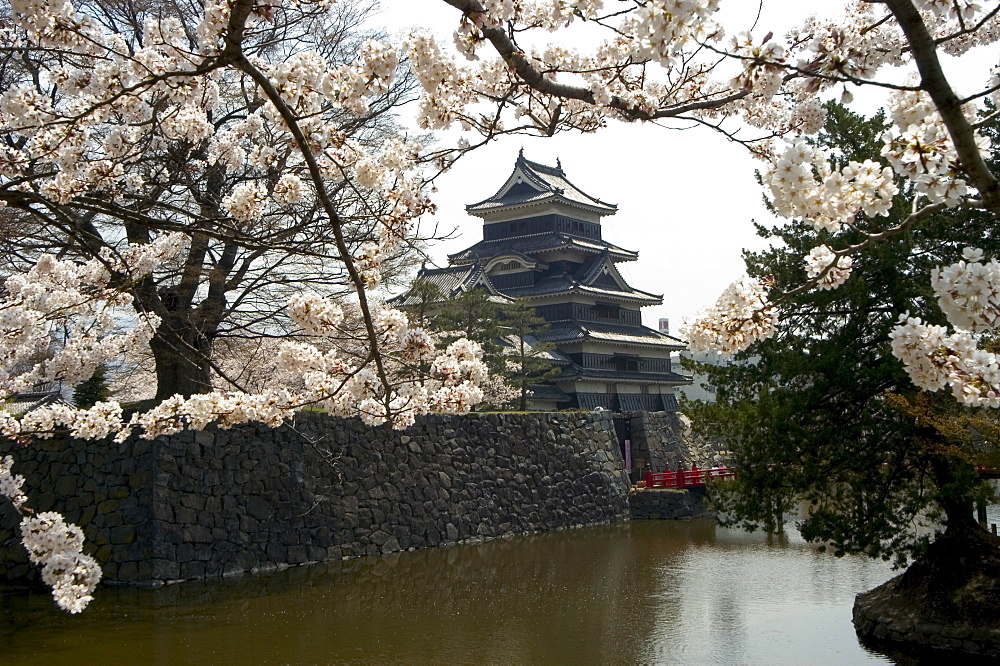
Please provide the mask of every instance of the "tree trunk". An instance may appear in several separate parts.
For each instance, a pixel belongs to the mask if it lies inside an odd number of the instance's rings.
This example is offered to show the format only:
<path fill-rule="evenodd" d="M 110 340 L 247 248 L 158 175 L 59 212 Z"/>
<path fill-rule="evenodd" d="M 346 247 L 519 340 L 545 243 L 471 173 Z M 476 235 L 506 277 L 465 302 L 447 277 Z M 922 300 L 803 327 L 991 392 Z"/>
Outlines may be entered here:
<path fill-rule="evenodd" d="M 961 490 L 968 487 L 959 480 L 960 471 L 955 468 L 956 462 L 943 456 L 933 456 L 930 462 L 937 485 L 941 489 L 937 499 L 946 516 L 946 534 L 962 533 L 969 531 L 984 531 L 975 518 L 972 498 Z"/>
<path fill-rule="evenodd" d="M 972 471 L 968 464 L 936 454 L 930 461 L 936 482 L 941 490 L 937 500 L 946 513 L 946 531 L 898 578 L 898 589 L 922 607 L 922 613 L 942 621 L 1000 621 L 1000 539 L 993 536 L 976 521 L 973 511 L 973 501 L 963 489 L 969 488 L 961 476 Z"/>
<path fill-rule="evenodd" d="M 211 371 L 209 361 L 211 353 L 211 338 L 200 331 L 189 321 L 177 316 L 172 316 L 164 318 L 149 344 L 154 357 L 157 383 L 156 401 L 164 400 L 177 394 L 187 397 L 193 394 L 211 391 Z"/>

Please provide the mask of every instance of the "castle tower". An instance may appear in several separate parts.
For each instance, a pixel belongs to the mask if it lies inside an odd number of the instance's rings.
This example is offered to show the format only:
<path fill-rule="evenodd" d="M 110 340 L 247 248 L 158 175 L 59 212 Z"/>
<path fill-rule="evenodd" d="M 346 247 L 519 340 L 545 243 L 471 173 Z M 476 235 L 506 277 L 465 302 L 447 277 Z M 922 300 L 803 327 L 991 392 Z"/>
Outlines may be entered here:
<path fill-rule="evenodd" d="M 641 325 L 641 308 L 662 303 L 662 296 L 635 289 L 624 281 L 615 264 L 637 260 L 637 253 L 608 243 L 602 237 L 601 218 L 616 213 L 618 208 L 583 192 L 568 180 L 560 164 L 553 168 L 527 160 L 521 152 L 507 181 L 488 199 L 466 206 L 468 213 L 483 219 L 483 241 L 450 256 L 448 269 L 422 269 L 420 277 L 437 285 L 447 299 L 464 290 L 482 286 L 499 300 L 524 299 L 549 323 L 550 329 L 536 337 L 556 345 L 563 373 L 534 391 L 533 407 L 543 409 L 603 407 L 615 411 L 676 411 L 677 403 L 672 387 L 691 383 L 689 378 L 672 371 L 670 353 L 686 348 L 681 340 Z M 395 304 L 407 305 L 405 294 Z"/>

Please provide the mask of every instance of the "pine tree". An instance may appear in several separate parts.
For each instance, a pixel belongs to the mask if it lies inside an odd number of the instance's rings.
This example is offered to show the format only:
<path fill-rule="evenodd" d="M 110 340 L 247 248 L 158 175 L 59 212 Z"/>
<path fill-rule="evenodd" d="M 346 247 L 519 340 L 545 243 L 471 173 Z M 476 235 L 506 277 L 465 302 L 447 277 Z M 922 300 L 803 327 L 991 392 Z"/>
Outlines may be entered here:
<path fill-rule="evenodd" d="M 553 366 L 553 361 L 548 352 L 555 348 L 555 344 L 539 341 L 536 336 L 547 331 L 549 327 L 528 303 L 522 300 L 518 300 L 503 309 L 502 329 L 507 340 L 511 341 L 515 347 L 507 352 L 507 366 L 505 374 L 511 385 L 519 390 L 518 409 L 524 412 L 527 408 L 528 389 L 529 385 L 543 382 L 560 374 L 560 369 Z"/>
<path fill-rule="evenodd" d="M 499 340 L 502 334 L 499 319 L 501 306 L 484 288 L 475 288 L 464 292 L 446 302 L 441 312 L 434 320 L 434 329 L 444 332 L 443 343 L 446 345 L 459 338 L 464 337 L 479 343 L 483 350 L 483 359 L 493 374 L 503 375 L 505 367 L 505 358 Z"/>
<path fill-rule="evenodd" d="M 781 329 L 774 338 L 754 345 L 727 368 L 705 368 L 717 390 L 717 404 L 689 404 L 684 408 L 700 429 L 727 437 L 741 475 L 738 483 L 719 489 L 719 502 L 735 524 L 776 529 L 782 512 L 803 501 L 811 508 L 800 529 L 805 538 L 828 543 L 839 554 L 857 552 L 900 562 L 927 549 L 931 536 L 913 526 L 941 515 L 949 533 L 962 534 L 965 541 L 974 543 L 986 534 L 973 520 L 972 500 L 988 491 L 974 472 L 974 464 L 994 459 L 997 439 L 990 440 L 990 429 L 969 420 L 982 412 L 960 407 L 950 395 L 919 393 L 891 353 L 888 335 L 901 311 L 934 323 L 945 324 L 926 277 L 933 267 L 956 262 L 967 244 L 981 248 L 991 255 L 1000 251 L 1000 232 L 991 216 L 962 212 L 934 216 L 856 257 L 852 278 L 836 290 L 807 292 L 781 305 Z M 772 249 L 744 255 L 749 273 L 756 276 L 773 275 L 776 291 L 788 290 L 805 279 L 802 257 L 814 246 L 833 243 L 829 234 L 797 221 L 772 229 L 758 228 L 760 235 L 772 241 Z M 817 141 L 838 151 L 843 161 L 880 160 L 881 136 L 886 124 L 882 114 L 867 120 L 831 103 L 826 128 Z M 894 219 L 901 220 L 912 207 L 913 190 L 899 193 L 893 209 Z M 860 215 L 855 224 L 872 230 L 872 222 Z M 858 242 L 849 235 L 837 242 Z"/>
<path fill-rule="evenodd" d="M 425 279 L 418 278 L 412 282 L 407 292 L 408 297 L 416 299 L 416 302 L 404 308 L 409 316 L 411 325 L 424 328 L 432 327 L 434 318 L 431 311 L 444 300 L 444 296 L 437 285 Z"/>
<path fill-rule="evenodd" d="M 75 387 L 73 395 L 73 404 L 78 408 L 84 409 L 91 407 L 97 403 L 111 398 L 113 394 L 111 390 L 107 376 L 107 368 L 103 364 L 98 366 L 91 377 Z"/>

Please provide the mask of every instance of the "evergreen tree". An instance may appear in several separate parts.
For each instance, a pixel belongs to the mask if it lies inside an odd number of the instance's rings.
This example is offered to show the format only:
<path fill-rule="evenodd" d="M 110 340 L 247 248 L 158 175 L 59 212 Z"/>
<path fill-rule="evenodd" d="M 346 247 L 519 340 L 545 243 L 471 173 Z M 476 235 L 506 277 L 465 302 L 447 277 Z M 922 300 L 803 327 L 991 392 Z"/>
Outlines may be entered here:
<path fill-rule="evenodd" d="M 73 395 L 73 403 L 76 408 L 85 409 L 93 406 L 97 403 L 111 398 L 113 394 L 107 376 L 107 367 L 102 364 L 97 366 L 93 375 L 88 379 L 76 385 Z"/>
<path fill-rule="evenodd" d="M 501 305 L 493 300 L 490 294 L 483 288 L 475 288 L 464 292 L 446 302 L 441 312 L 434 320 L 434 328 L 445 333 L 442 343 L 446 345 L 459 338 L 464 337 L 479 343 L 483 350 L 483 359 L 493 374 L 503 375 L 505 368 L 505 359 L 499 339 L 502 335 L 499 318 Z"/>
<path fill-rule="evenodd" d="M 534 308 L 523 300 L 518 300 L 503 309 L 502 331 L 515 346 L 507 353 L 507 366 L 505 374 L 511 385 L 519 390 L 518 409 L 524 412 L 527 408 L 528 388 L 530 384 L 540 383 L 557 376 L 560 372 L 559 367 L 553 367 L 553 362 L 547 352 L 555 348 L 555 344 L 539 341 L 535 336 L 546 332 L 549 328 L 544 319 L 537 315 Z"/>
<path fill-rule="evenodd" d="M 416 299 L 415 303 L 404 308 L 411 319 L 411 325 L 424 328 L 431 328 L 433 324 L 432 310 L 444 300 L 444 296 L 437 285 L 425 279 L 419 278 L 412 282 L 407 292 L 409 297 Z"/>
<path fill-rule="evenodd" d="M 973 518 L 972 500 L 988 491 L 974 472 L 974 464 L 994 459 L 996 427 L 989 428 L 980 411 L 963 408 L 949 395 L 919 394 L 890 350 L 889 332 L 901 311 L 944 325 L 927 277 L 933 267 L 957 262 L 965 246 L 981 247 L 990 255 L 1000 252 L 1000 238 L 993 218 L 976 212 L 934 216 L 856 256 L 852 278 L 836 290 L 807 292 L 782 303 L 780 332 L 774 338 L 757 343 L 726 368 L 703 367 L 717 388 L 717 404 L 686 403 L 685 409 L 699 428 L 728 438 L 741 476 L 738 483 L 718 488 L 720 505 L 732 522 L 751 528 L 777 529 L 783 512 L 795 502 L 807 502 L 810 514 L 799 527 L 805 538 L 829 543 L 838 554 L 857 552 L 902 562 L 927 548 L 930 536 L 914 527 L 935 517 L 943 518 L 948 533 L 996 554 Z M 803 256 L 814 246 L 833 243 L 829 234 L 798 221 L 769 230 L 758 225 L 758 234 L 773 241 L 772 249 L 744 255 L 748 271 L 753 276 L 772 275 L 776 291 L 787 291 L 804 280 Z M 826 128 L 817 141 L 838 151 L 842 161 L 880 160 L 884 116 L 865 119 L 831 103 Z M 902 220 L 912 208 L 913 191 L 902 191 L 895 202 L 892 219 Z M 873 231 L 873 223 L 859 215 L 857 227 Z M 849 234 L 838 242 L 860 242 Z"/>

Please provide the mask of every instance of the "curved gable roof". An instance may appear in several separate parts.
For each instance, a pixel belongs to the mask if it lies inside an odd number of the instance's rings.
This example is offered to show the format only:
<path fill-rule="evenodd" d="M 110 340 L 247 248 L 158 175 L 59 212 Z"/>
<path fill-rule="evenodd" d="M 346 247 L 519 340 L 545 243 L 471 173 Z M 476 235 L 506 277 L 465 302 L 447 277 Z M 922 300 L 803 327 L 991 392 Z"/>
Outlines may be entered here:
<path fill-rule="evenodd" d="M 524 158 L 522 150 L 509 177 L 502 187 L 492 196 L 480 202 L 466 206 L 466 210 L 472 214 L 483 213 L 507 206 L 546 201 L 561 201 L 572 205 L 585 207 L 602 215 L 614 214 L 617 210 L 617 206 L 602 201 L 585 193 L 568 180 L 559 163 L 553 167 L 530 161 Z"/>
<path fill-rule="evenodd" d="M 505 252 L 502 252 L 482 261 L 484 269 L 488 274 L 497 264 L 504 263 L 508 261 L 517 261 L 522 267 L 543 270 L 549 266 L 545 262 L 515 250 Z"/>
<path fill-rule="evenodd" d="M 432 269 L 422 268 L 415 279 L 425 281 L 437 287 L 445 301 L 463 292 L 479 287 L 485 288 L 492 298 L 499 302 L 506 302 L 511 300 L 496 289 L 485 272 L 482 264 L 478 261 L 471 264 Z M 396 307 L 403 307 L 416 304 L 419 300 L 408 291 L 389 299 L 389 303 Z"/>

